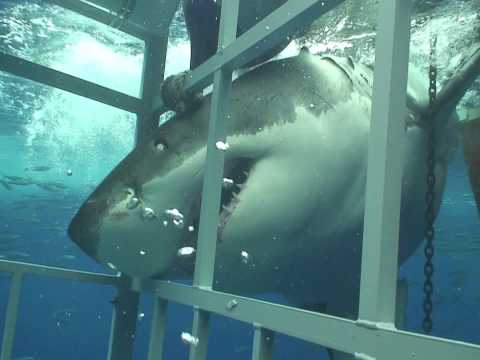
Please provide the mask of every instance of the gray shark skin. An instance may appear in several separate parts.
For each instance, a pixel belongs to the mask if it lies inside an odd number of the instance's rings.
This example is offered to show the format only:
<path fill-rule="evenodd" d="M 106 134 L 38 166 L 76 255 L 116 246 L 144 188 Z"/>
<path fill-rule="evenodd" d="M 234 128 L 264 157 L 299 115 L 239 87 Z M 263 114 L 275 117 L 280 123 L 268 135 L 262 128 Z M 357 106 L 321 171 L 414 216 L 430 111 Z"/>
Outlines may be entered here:
<path fill-rule="evenodd" d="M 243 186 L 223 190 L 216 259 L 214 289 L 244 295 L 272 292 L 280 293 L 297 305 L 325 303 L 329 314 L 355 317 L 360 273 L 372 83 L 372 70 L 349 59 L 314 56 L 305 51 L 298 56 L 264 64 L 238 78 L 232 87 L 224 176 Z M 206 98 L 199 110 L 174 118 L 154 131 L 148 140 L 140 144 L 109 174 L 78 211 L 69 228 L 69 235 L 85 252 L 99 261 L 134 277 L 180 278 L 192 276 L 194 257 L 186 258 L 177 256 L 179 248 L 196 245 L 210 104 L 210 98 Z M 418 247 L 423 237 L 425 204 L 427 136 L 425 118 L 428 91 L 411 69 L 408 87 L 408 109 L 406 115 L 399 260 L 402 264 Z M 453 103 L 449 102 L 444 110 L 437 103 L 439 117 L 434 123 L 438 143 L 435 161 L 435 212 L 437 214 L 444 187 L 449 156 L 457 147 L 457 129 Z M 176 209 L 183 214 L 183 224 L 174 224 L 166 211 Z M 456 92 L 465 92 L 466 88 L 459 86 Z"/>

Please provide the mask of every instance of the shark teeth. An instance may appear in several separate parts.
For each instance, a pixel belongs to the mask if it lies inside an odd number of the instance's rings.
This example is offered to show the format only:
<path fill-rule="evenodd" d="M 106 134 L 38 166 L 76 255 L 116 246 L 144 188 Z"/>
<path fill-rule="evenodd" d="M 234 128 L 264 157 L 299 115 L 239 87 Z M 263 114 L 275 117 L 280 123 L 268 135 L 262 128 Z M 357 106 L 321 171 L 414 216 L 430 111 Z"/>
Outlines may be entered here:
<path fill-rule="evenodd" d="M 222 205 L 221 208 L 222 210 L 220 214 L 217 233 L 218 239 L 220 242 L 222 239 L 222 233 L 224 228 L 240 202 L 240 197 L 239 193 L 233 192 L 231 193 L 232 197 L 229 204 L 227 205 Z"/>

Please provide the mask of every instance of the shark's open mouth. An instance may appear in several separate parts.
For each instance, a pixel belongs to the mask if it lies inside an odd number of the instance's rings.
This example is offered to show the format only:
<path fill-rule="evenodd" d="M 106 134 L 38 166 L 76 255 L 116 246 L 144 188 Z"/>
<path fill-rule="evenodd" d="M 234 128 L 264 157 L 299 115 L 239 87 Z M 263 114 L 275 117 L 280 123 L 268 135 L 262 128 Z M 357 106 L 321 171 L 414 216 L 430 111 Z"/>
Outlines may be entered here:
<path fill-rule="evenodd" d="M 237 208 L 241 201 L 241 193 L 245 190 L 250 173 L 254 165 L 254 160 L 247 158 L 238 158 L 236 159 L 226 161 L 224 173 L 220 207 L 219 208 L 219 220 L 217 234 L 218 241 L 223 241 L 223 231 Z M 199 224 L 200 212 L 201 194 L 193 212 L 194 215 L 193 222 L 194 229 L 198 229 Z"/>

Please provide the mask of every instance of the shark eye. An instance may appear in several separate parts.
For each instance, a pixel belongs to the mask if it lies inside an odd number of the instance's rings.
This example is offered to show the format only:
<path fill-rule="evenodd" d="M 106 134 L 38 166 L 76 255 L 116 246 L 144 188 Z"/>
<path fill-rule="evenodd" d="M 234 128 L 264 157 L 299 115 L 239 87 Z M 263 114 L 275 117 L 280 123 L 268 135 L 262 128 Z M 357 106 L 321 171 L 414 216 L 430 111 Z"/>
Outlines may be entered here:
<path fill-rule="evenodd" d="M 163 139 L 156 139 L 153 144 L 155 150 L 159 152 L 162 152 L 168 148 L 166 141 Z"/>

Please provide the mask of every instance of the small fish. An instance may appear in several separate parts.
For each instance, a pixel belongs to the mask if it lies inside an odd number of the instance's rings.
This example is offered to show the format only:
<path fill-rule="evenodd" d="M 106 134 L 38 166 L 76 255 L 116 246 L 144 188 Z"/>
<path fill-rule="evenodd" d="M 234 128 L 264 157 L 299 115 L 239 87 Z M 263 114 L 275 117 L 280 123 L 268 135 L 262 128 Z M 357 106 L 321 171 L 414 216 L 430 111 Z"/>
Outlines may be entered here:
<path fill-rule="evenodd" d="M 25 178 L 17 176 L 6 176 L 5 174 L 4 178 L 8 180 L 6 181 L 10 184 L 22 186 L 30 185 L 34 184 L 34 183 L 33 179 L 29 178 Z"/>
<path fill-rule="evenodd" d="M 67 186 L 62 183 L 58 182 L 47 182 L 43 184 L 47 184 L 48 186 L 63 190 L 67 188 Z"/>
<path fill-rule="evenodd" d="M 36 183 L 35 185 L 44 190 L 52 192 L 56 192 L 61 191 L 56 187 L 52 186 L 48 183 Z"/>
<path fill-rule="evenodd" d="M 23 180 L 22 179 L 24 178 L 17 176 L 4 175 L 3 177 L 11 181 Z"/>
<path fill-rule="evenodd" d="M 31 171 L 42 172 L 50 170 L 52 168 L 49 166 L 44 166 L 40 165 L 38 166 L 34 166 L 28 167 L 23 170 L 27 171 Z"/>
<path fill-rule="evenodd" d="M 0 184 L 7 190 L 12 191 L 14 189 L 12 185 L 7 182 L 3 180 L 0 180 Z"/>

